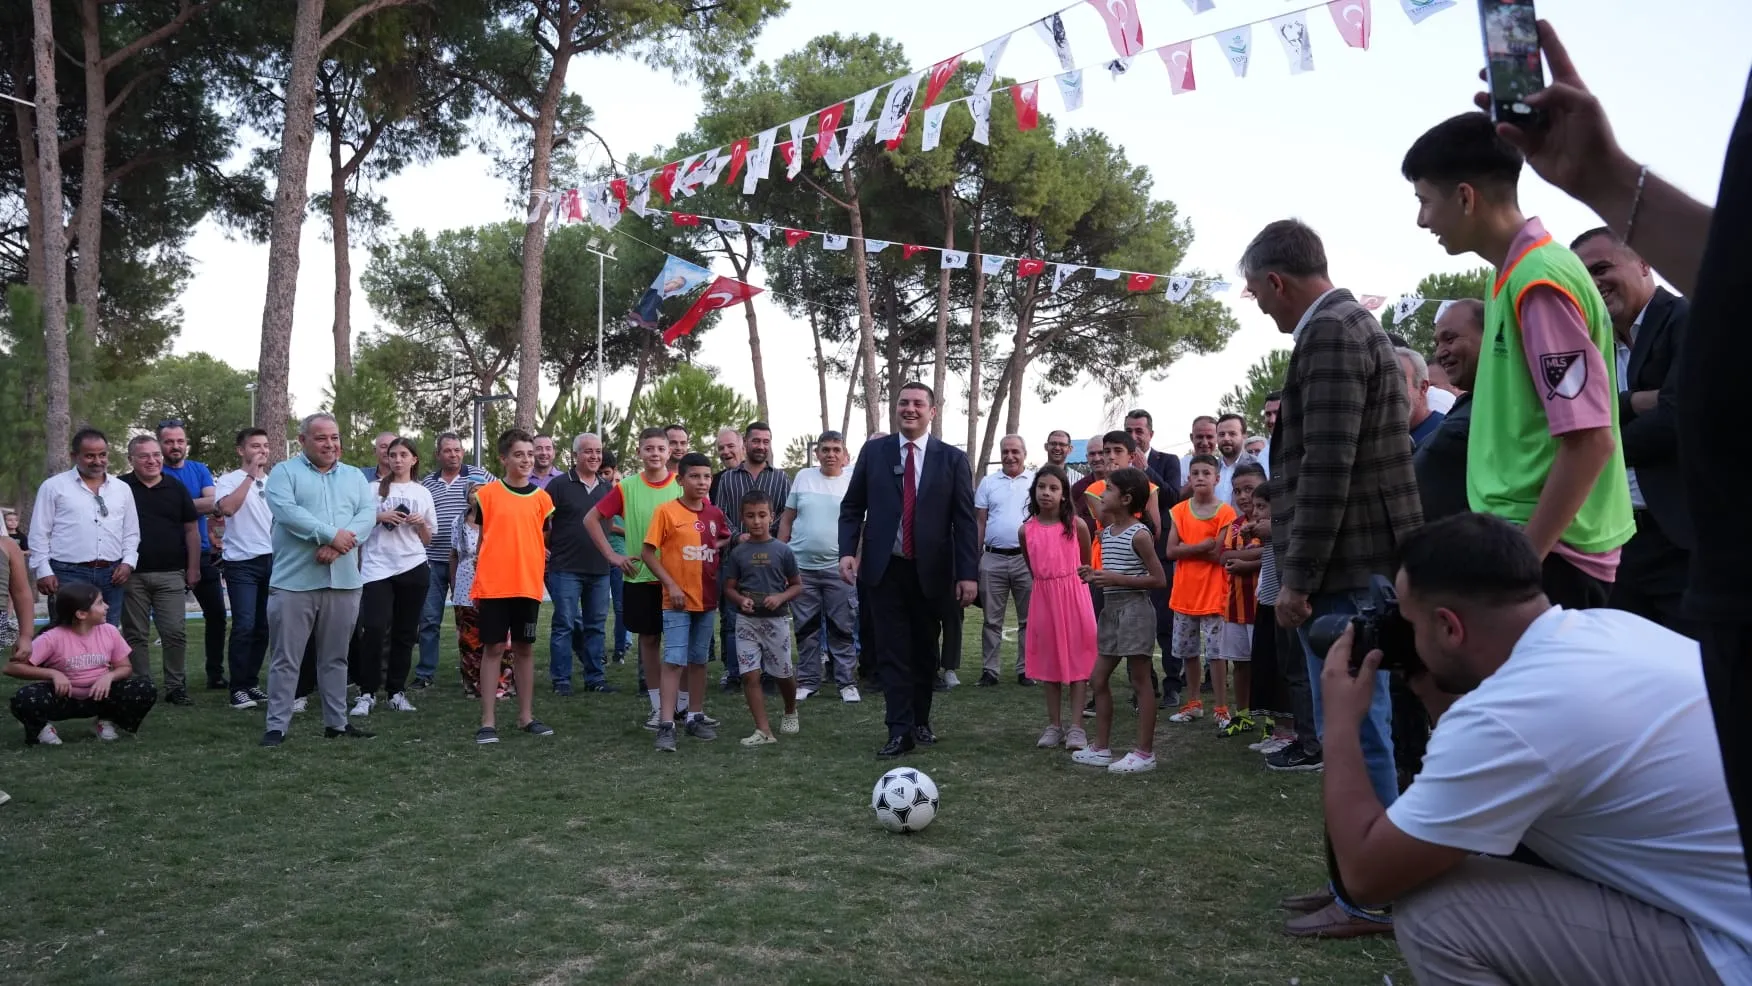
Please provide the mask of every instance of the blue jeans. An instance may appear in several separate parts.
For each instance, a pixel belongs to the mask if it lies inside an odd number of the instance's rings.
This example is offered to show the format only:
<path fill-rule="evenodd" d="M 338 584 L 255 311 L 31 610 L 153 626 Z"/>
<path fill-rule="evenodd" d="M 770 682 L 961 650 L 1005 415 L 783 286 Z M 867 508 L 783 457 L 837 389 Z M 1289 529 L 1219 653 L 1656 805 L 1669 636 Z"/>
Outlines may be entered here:
<path fill-rule="evenodd" d="M 624 573 L 617 567 L 610 570 L 609 581 L 614 619 L 614 652 L 617 656 L 625 654 L 630 648 L 629 634 L 624 624 L 623 605 Z"/>
<path fill-rule="evenodd" d="M 676 666 L 705 665 L 709 659 L 713 639 L 716 611 L 694 612 L 665 610 L 663 614 L 663 664 Z"/>
<path fill-rule="evenodd" d="M 119 628 L 121 623 L 125 592 L 124 585 L 112 583 L 114 568 L 101 568 L 51 561 L 52 573 L 60 583 L 84 583 L 97 587 L 107 608 L 106 623 Z M 49 612 L 53 613 L 53 603 L 51 599 Z"/>
<path fill-rule="evenodd" d="M 550 678 L 554 684 L 570 683 L 575 656 L 582 669 L 585 686 L 605 684 L 605 632 L 610 596 L 607 576 L 569 572 L 549 572 L 546 576 L 546 585 L 554 606 L 550 639 Z"/>
<path fill-rule="evenodd" d="M 269 631 L 266 612 L 273 558 L 271 553 L 247 559 L 225 563 L 225 581 L 231 612 L 229 655 L 231 687 L 236 691 L 260 686 L 260 674 L 267 652 Z"/>
<path fill-rule="evenodd" d="M 445 605 L 449 589 L 449 563 L 428 561 L 429 580 L 418 629 L 418 641 L 419 657 L 415 672 L 415 678 L 428 682 L 435 678 L 439 657 L 439 633 L 443 620 Z"/>

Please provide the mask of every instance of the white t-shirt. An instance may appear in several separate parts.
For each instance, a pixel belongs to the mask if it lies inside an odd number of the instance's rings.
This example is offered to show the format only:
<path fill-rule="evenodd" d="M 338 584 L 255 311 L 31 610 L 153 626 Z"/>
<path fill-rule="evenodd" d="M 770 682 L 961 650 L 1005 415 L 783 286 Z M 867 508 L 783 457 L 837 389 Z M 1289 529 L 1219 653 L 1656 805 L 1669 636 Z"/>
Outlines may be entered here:
<path fill-rule="evenodd" d="M 1444 414 L 1451 411 L 1456 399 L 1455 395 L 1448 391 L 1437 387 L 1430 387 L 1427 392 L 1427 402 L 1431 411 Z"/>
<path fill-rule="evenodd" d="M 791 485 L 785 507 L 798 512 L 791 526 L 789 543 L 800 569 L 814 571 L 836 569 L 840 556 L 838 525 L 841 502 L 849 489 L 850 470 L 843 470 L 838 476 L 828 477 L 817 468 L 806 468 L 799 471 Z"/>
<path fill-rule="evenodd" d="M 1425 842 L 1505 857 L 1522 842 L 1557 869 L 1601 884 L 1685 919 L 1724 984 L 1752 984 L 1752 888 L 1725 780 L 1696 643 L 1646 620 L 1615 610 L 1567 611 L 1555 606 L 1530 624 L 1503 667 L 1446 711 L 1430 739 L 1422 772 L 1386 813 L 1396 828 Z"/>
<path fill-rule="evenodd" d="M 367 583 L 391 577 L 427 563 L 426 549 L 412 525 L 404 524 L 392 529 L 377 523 L 361 549 L 361 578 Z M 372 493 L 378 504 L 377 512 L 392 511 L 405 505 L 410 515 L 418 514 L 426 518 L 427 528 L 435 538 L 439 534 L 434 501 L 429 491 L 419 482 L 391 483 L 387 496 L 377 499 L 375 484 Z"/>
<path fill-rule="evenodd" d="M 1018 549 L 1020 528 L 1028 518 L 1027 506 L 1034 475 L 1033 470 L 1026 470 L 1014 477 L 1009 476 L 1001 471 L 989 474 L 983 477 L 975 494 L 974 508 L 986 510 L 985 543 L 982 548 L 987 546 L 1004 549 Z"/>
<path fill-rule="evenodd" d="M 224 474 L 215 483 L 215 496 L 221 500 L 246 484 L 252 486 L 239 509 L 225 520 L 222 558 L 226 561 L 242 561 L 272 553 L 272 516 L 266 500 L 265 479 L 258 482 L 241 469 Z"/>

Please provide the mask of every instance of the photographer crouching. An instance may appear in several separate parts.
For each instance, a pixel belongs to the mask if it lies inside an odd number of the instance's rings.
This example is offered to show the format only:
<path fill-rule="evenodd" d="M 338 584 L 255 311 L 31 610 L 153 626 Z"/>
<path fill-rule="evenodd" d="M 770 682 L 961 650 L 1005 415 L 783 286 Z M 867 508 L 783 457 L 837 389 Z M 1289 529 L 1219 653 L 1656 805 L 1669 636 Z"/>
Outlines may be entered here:
<path fill-rule="evenodd" d="M 1424 527 L 1403 543 L 1395 588 L 1378 581 L 1373 605 L 1339 631 L 1335 624 L 1311 627 L 1310 637 L 1338 632 L 1323 665 L 1324 810 L 1341 896 L 1363 905 L 1393 904 L 1396 936 L 1407 963 L 1422 984 L 1752 984 L 1752 893 L 1708 705 L 1697 643 L 1641 618 L 1614 610 L 1567 610 L 1550 604 L 1542 589 L 1541 563 L 1519 528 L 1485 514 L 1460 514 Z M 1420 774 L 1392 806 L 1384 809 L 1367 775 L 1360 736 L 1381 667 L 1402 671 L 1436 723 Z"/>

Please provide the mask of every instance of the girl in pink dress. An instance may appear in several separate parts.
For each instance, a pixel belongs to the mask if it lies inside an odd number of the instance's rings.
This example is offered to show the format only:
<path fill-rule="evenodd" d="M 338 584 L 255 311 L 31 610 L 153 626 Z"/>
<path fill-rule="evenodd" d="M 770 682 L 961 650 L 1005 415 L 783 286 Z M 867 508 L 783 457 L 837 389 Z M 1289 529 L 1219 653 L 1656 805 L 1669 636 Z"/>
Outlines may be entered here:
<path fill-rule="evenodd" d="M 1031 487 L 1028 508 L 1030 516 L 1021 529 L 1020 543 L 1034 580 L 1025 639 L 1027 677 L 1042 683 L 1049 721 L 1036 746 L 1043 748 L 1063 747 L 1074 752 L 1087 746 L 1087 737 L 1078 717 L 1095 660 L 1096 627 L 1090 594 L 1078 575 L 1079 568 L 1090 564 L 1091 536 L 1087 526 L 1071 509 L 1069 480 L 1061 467 L 1046 464 L 1037 471 Z M 1070 686 L 1071 729 L 1065 730 L 1061 701 L 1065 683 Z"/>

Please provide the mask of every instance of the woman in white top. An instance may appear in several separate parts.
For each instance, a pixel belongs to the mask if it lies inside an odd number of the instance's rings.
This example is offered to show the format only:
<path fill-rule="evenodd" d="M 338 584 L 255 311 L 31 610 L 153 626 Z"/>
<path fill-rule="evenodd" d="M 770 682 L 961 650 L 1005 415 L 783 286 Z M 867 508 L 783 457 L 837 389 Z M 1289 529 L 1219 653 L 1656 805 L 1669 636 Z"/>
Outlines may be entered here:
<path fill-rule="evenodd" d="M 355 716 L 367 716 L 376 703 L 380 686 L 388 694 L 390 707 L 405 712 L 416 711 L 404 694 L 429 582 L 426 550 L 437 525 L 434 500 L 424 486 L 415 480 L 420 460 L 413 441 L 399 436 L 391 441 L 384 453 L 390 472 L 377 483 L 378 524 L 361 548 L 360 564 L 363 581 L 359 622 L 362 631 L 351 672 L 361 694 L 350 713 Z M 382 672 L 387 638 L 387 680 Z"/>

